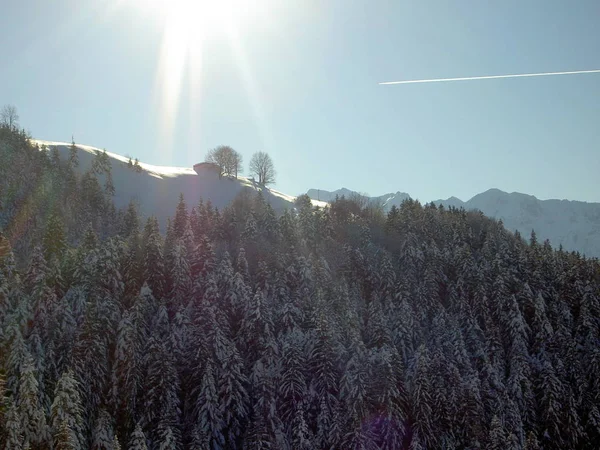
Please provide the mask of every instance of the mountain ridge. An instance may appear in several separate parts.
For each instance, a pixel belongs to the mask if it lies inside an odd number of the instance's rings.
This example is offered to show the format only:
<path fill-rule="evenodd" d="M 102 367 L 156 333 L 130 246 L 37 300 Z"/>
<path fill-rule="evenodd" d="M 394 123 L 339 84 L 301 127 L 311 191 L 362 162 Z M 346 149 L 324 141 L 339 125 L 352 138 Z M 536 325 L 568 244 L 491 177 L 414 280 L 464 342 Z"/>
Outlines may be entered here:
<path fill-rule="evenodd" d="M 464 201 L 454 196 L 444 199 L 435 200 L 431 203 L 448 207 L 463 208 L 467 210 L 479 210 L 487 216 L 502 220 L 506 228 L 511 231 L 517 230 L 524 236 L 528 236 L 534 229 L 539 239 L 548 239 L 555 248 L 561 245 L 567 250 L 579 252 L 591 257 L 600 257 L 600 203 L 561 199 L 553 199 L 541 200 L 532 195 L 518 192 L 509 193 L 496 188 L 491 188 Z M 385 202 L 380 202 L 386 212 L 393 205 L 399 206 L 406 198 L 411 198 L 409 194 L 398 191 L 396 194 L 388 194 L 368 198 L 374 201 L 379 201 L 384 197 L 388 197 Z M 333 191 L 318 191 L 330 196 L 340 195 L 341 190 Z M 311 189 L 307 193 L 311 198 L 316 189 Z M 345 189 L 352 194 L 359 193 Z"/>

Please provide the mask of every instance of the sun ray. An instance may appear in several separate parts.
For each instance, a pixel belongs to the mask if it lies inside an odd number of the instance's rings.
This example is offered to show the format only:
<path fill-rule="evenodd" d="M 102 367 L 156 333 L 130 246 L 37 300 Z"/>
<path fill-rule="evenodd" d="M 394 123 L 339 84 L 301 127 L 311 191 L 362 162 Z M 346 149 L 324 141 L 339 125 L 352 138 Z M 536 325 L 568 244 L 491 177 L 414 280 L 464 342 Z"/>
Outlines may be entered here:
<path fill-rule="evenodd" d="M 202 89 L 203 56 L 204 44 L 203 40 L 198 40 L 195 46 L 191 47 L 189 53 L 189 68 L 188 87 L 189 91 L 188 114 L 188 150 L 189 156 L 198 149 L 202 138 L 203 129 L 200 125 L 201 121 Z"/>
<path fill-rule="evenodd" d="M 185 36 L 181 29 L 178 28 L 176 22 L 172 21 L 166 21 L 158 67 L 158 81 L 160 97 L 160 103 L 159 107 L 160 113 L 160 135 L 161 147 L 167 149 L 172 148 L 173 131 L 176 124 L 177 115 L 179 108 L 180 96 L 186 65 L 188 50 Z"/>
<path fill-rule="evenodd" d="M 267 116 L 264 110 L 261 94 L 255 80 L 241 40 L 234 25 L 229 23 L 226 29 L 240 75 L 247 95 L 250 101 L 250 103 L 263 146 L 268 149 L 274 149 L 275 145 L 272 132 L 268 124 Z"/>

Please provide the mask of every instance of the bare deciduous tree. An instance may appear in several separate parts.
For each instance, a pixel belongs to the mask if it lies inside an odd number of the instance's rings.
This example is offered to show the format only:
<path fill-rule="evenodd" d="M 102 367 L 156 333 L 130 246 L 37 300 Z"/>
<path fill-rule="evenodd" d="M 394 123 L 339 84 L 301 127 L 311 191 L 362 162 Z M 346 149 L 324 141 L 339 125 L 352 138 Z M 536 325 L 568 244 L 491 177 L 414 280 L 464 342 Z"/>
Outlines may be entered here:
<path fill-rule="evenodd" d="M 242 164 L 243 160 L 242 155 L 238 152 L 234 150 L 233 153 L 232 157 L 230 159 L 230 163 L 228 167 L 228 172 L 236 178 L 238 177 L 238 173 L 241 173 L 243 169 L 242 168 Z"/>
<path fill-rule="evenodd" d="M 237 177 L 239 172 L 241 172 L 242 162 L 242 155 L 229 146 L 220 146 L 209 151 L 206 157 L 206 161 L 218 165 L 220 169 L 220 176 L 227 175 Z"/>
<path fill-rule="evenodd" d="M 7 126 L 12 129 L 18 127 L 19 115 L 18 115 L 16 107 L 12 105 L 5 105 L 0 112 L 0 121 L 3 125 Z"/>
<path fill-rule="evenodd" d="M 257 152 L 251 157 L 249 169 L 250 173 L 258 179 L 259 184 L 266 185 L 274 183 L 276 174 L 273 162 L 270 156 L 265 152 Z"/>

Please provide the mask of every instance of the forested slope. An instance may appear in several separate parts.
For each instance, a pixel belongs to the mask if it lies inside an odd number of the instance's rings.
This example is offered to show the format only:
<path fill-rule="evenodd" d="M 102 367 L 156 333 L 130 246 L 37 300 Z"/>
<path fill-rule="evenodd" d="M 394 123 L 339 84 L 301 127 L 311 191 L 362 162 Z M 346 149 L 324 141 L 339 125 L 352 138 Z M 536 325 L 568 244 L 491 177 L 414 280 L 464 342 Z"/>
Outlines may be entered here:
<path fill-rule="evenodd" d="M 55 209 L 30 219 L 22 229 L 15 226 L 20 209 L 48 192 L 44 170 L 23 184 L 18 205 L 3 192 L 4 206 L 16 211 L 4 225 L 0 266 L 0 362 L 1 374 L 0 445 L 4 448 L 117 448 L 148 449 L 208 448 L 213 449 L 419 449 L 444 448 L 535 449 L 596 448 L 600 439 L 599 374 L 600 269 L 597 261 L 553 249 L 532 236 L 529 242 L 506 231 L 502 224 L 478 214 L 408 201 L 386 214 L 341 198 L 326 209 L 315 209 L 306 196 L 298 199 L 295 209 L 278 216 L 260 195 L 242 195 L 221 212 L 202 203 L 188 206 L 181 198 L 164 237 L 153 217 L 141 225 L 135 206 L 119 213 L 104 194 L 99 212 L 82 200 L 87 192 L 56 191 Z M 11 154 L 13 167 L 29 166 L 22 158 L 37 158 L 24 147 Z M 84 227 L 79 216 L 68 212 L 77 206 L 97 220 Z M 107 211 L 119 218 L 114 228 L 102 218 Z M 64 195 L 81 195 L 77 203 L 64 200 Z"/>

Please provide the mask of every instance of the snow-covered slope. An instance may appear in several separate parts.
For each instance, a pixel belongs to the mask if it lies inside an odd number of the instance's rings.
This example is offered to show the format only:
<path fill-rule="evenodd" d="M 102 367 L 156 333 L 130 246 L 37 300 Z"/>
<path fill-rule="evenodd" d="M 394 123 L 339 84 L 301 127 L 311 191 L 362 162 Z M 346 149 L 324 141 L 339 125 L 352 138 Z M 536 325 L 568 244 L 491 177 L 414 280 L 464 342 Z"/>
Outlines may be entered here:
<path fill-rule="evenodd" d="M 487 216 L 502 220 L 506 228 L 511 231 L 518 230 L 525 238 L 529 237 L 532 229 L 536 231 L 539 241 L 549 239 L 552 245 L 558 247 L 560 243 L 567 250 L 578 251 L 588 256 L 595 257 L 600 257 L 600 203 L 592 203 L 564 200 L 540 200 L 533 196 L 519 193 L 507 193 L 497 189 L 492 189 L 477 195 L 465 202 L 455 197 L 451 197 L 445 200 L 438 200 L 433 203 L 447 206 L 462 207 L 468 210 L 476 209 L 481 211 Z M 393 205 L 399 206 L 404 199 L 409 198 L 409 194 L 399 193 L 370 198 L 381 201 L 386 211 Z M 312 189 L 307 194 L 312 198 L 316 198 L 317 192 L 322 200 L 335 198 L 335 194 L 349 196 L 356 192 L 346 189 L 331 192 Z"/>
<path fill-rule="evenodd" d="M 220 179 L 217 173 L 207 170 L 197 173 L 192 168 L 157 166 L 139 162 L 142 169 L 139 173 L 127 167 L 128 158 L 107 151 L 111 164 L 113 181 L 115 188 L 114 204 L 119 208 L 127 206 L 131 200 L 136 201 L 143 216 L 156 215 L 163 227 L 167 218 L 173 216 L 181 192 L 182 192 L 189 207 L 195 206 L 201 197 L 205 202 L 209 200 L 220 209 L 224 208 L 243 190 L 262 191 L 266 200 L 277 210 L 293 207 L 294 197 L 269 188 L 262 188 L 249 178 L 241 177 L 234 179 L 224 177 Z M 91 167 L 96 152 L 104 150 L 89 146 L 77 144 L 81 173 Z M 38 145 L 45 145 L 49 148 L 57 147 L 62 158 L 68 158 L 70 143 L 35 140 Z M 327 203 L 313 201 L 315 205 L 323 206 Z"/>

